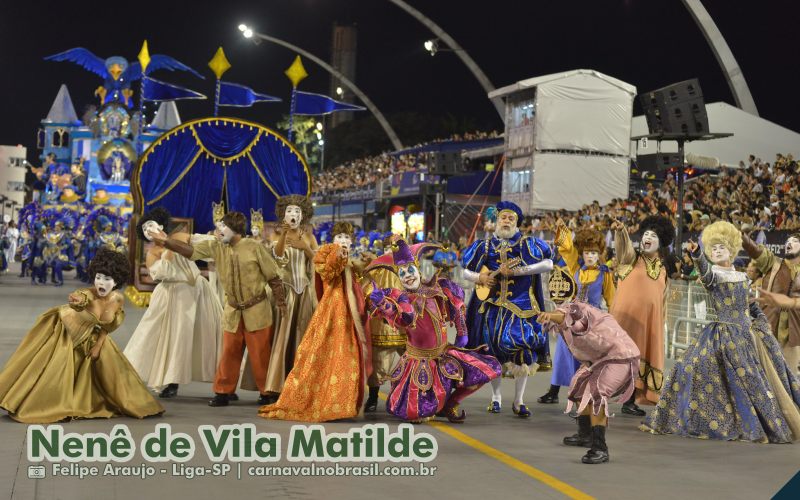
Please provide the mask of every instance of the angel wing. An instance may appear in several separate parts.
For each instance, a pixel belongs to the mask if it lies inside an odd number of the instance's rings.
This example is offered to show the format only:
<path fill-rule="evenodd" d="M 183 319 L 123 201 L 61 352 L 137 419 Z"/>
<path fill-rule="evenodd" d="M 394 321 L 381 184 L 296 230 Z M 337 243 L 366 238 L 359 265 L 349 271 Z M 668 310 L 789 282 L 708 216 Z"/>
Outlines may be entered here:
<path fill-rule="evenodd" d="M 161 54 L 156 54 L 151 56 L 146 72 L 148 75 L 160 69 L 166 69 L 172 71 L 187 71 L 204 80 L 203 76 L 190 67 L 169 56 Z M 135 81 L 141 79 L 142 73 L 139 61 L 131 63 L 123 76 L 128 81 Z"/>
<path fill-rule="evenodd" d="M 50 61 L 67 62 L 71 62 L 79 65 L 85 69 L 92 72 L 105 79 L 109 76 L 108 72 L 105 65 L 105 60 L 95 55 L 87 49 L 81 47 L 77 47 L 57 54 L 45 57 L 44 59 Z"/>

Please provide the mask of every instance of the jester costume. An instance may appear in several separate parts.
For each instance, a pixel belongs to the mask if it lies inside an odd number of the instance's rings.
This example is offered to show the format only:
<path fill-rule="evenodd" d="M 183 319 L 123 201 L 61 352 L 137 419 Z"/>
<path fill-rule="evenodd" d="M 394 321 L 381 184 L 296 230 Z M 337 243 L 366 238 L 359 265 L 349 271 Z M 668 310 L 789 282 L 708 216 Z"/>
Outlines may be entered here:
<path fill-rule="evenodd" d="M 392 325 L 405 331 L 407 336 L 406 349 L 391 376 L 392 386 L 387 402 L 387 411 L 403 420 L 420 421 L 432 418 L 436 415 L 445 416 L 453 423 L 464 422 L 465 414 L 458 411 L 459 403 L 486 383 L 500 376 L 501 366 L 493 356 L 479 353 L 486 347 L 470 350 L 450 345 L 447 341 L 447 323 L 454 323 L 457 331 L 457 345 L 465 345 L 467 335 L 464 314 L 463 290 L 450 280 L 440 279 L 411 289 L 376 289 L 370 294 L 369 307 L 371 314 L 381 316 Z M 393 252 L 375 260 L 368 266 L 368 270 L 383 267 L 398 272 L 398 268 L 418 273 L 417 255 L 436 246 L 424 243 L 409 247 L 402 239 Z"/>

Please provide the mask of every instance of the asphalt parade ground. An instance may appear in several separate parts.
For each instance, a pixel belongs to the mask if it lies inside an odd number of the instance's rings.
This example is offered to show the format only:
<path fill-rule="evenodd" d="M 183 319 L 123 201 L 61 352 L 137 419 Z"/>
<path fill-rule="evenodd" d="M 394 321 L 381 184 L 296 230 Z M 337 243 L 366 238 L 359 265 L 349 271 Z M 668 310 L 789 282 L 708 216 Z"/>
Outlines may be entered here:
<path fill-rule="evenodd" d="M 110 433 L 114 425 L 125 424 L 137 444 L 159 424 L 169 423 L 172 433 L 186 433 L 198 443 L 194 458 L 182 464 L 169 462 L 148 463 L 137 450 L 131 461 L 111 465 L 128 468 L 106 471 L 106 463 L 78 462 L 75 467 L 98 467 L 97 477 L 53 476 L 55 464 L 46 461 L 34 464 L 27 460 L 27 425 L 0 416 L 0 499 L 86 499 L 273 498 L 308 499 L 477 498 L 657 498 L 754 499 L 771 498 L 800 470 L 800 444 L 776 445 L 724 442 L 651 435 L 638 430 L 640 419 L 621 415 L 619 403 L 611 406 L 616 413 L 607 434 L 611 463 L 591 466 L 579 462 L 585 450 L 561 445 L 561 439 L 577 431 L 574 421 L 564 414 L 565 392 L 562 388 L 560 405 L 540 405 L 535 400 L 549 388 L 550 373 L 538 373 L 529 380 L 525 400 L 534 415 L 526 420 L 512 415 L 513 381 L 503 382 L 503 412 L 496 415 L 485 412 L 491 393 L 486 386 L 465 401 L 466 423 L 457 426 L 441 420 L 414 426 L 414 433 L 429 433 L 439 446 L 436 458 L 424 464 L 383 462 L 365 472 L 371 475 L 308 476 L 310 463 L 289 462 L 285 456 L 293 422 L 267 420 L 257 417 L 256 392 L 238 391 L 241 400 L 223 408 L 210 408 L 211 384 L 196 383 L 180 386 L 178 398 L 161 401 L 167 411 L 163 416 L 142 420 L 123 418 L 63 422 L 65 433 Z M 39 314 L 51 307 L 65 303 L 67 294 L 81 284 L 67 277 L 64 287 L 31 286 L 29 279 L 17 278 L 18 266 L 13 265 L 9 273 L 0 275 L 0 365 L 4 365 Z M 199 425 L 253 424 L 258 432 L 280 434 L 284 456 L 277 463 L 250 461 L 213 463 L 200 443 Z M 400 422 L 386 414 L 380 405 L 378 413 L 323 425 L 326 433 L 343 433 L 367 424 L 387 423 L 392 433 Z M 145 310 L 126 304 L 126 321 L 111 337 L 123 349 Z M 59 463 L 58 473 L 77 474 L 66 461 Z M 290 475 L 278 476 L 264 469 L 277 466 Z M 339 462 L 340 466 L 369 467 L 369 463 Z M 316 463 L 319 467 L 334 467 L 336 463 Z"/>

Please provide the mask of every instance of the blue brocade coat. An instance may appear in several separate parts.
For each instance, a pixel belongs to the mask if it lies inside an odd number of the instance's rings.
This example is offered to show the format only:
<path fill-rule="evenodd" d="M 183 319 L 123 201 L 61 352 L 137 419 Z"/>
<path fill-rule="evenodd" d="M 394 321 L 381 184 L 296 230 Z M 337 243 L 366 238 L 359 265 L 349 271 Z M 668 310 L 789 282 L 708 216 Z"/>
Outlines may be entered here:
<path fill-rule="evenodd" d="M 490 353 L 502 363 L 530 366 L 537 361 L 535 350 L 546 345 L 546 336 L 535 319 L 544 306 L 542 284 L 540 275 L 503 277 L 498 275 L 498 283 L 491 292 L 489 297 L 480 306 L 480 321 L 467 325 L 471 328 L 478 328 L 478 332 L 470 332 L 470 348 L 484 343 L 489 346 Z M 491 271 L 499 269 L 502 263 L 517 258 L 521 259 L 520 268 L 552 258 L 552 252 L 547 242 L 533 237 L 524 237 L 518 232 L 509 241 L 495 237 L 475 242 L 463 252 L 462 263 L 465 269 L 478 273 L 484 265 Z"/>

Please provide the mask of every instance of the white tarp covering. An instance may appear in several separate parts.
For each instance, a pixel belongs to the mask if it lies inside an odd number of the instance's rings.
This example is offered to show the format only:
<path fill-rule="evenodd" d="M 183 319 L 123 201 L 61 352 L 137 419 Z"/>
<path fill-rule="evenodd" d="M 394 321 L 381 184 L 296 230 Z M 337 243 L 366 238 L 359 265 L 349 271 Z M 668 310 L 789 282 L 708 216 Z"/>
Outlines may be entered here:
<path fill-rule="evenodd" d="M 594 72 L 573 74 L 565 73 L 563 77 L 542 83 L 537 86 L 534 137 L 536 150 L 572 150 L 593 151 L 616 155 L 630 155 L 630 147 L 631 121 L 635 88 L 626 89 L 597 76 Z"/>
<path fill-rule="evenodd" d="M 719 159 L 723 165 L 734 167 L 741 161 L 747 161 L 748 155 L 752 154 L 768 162 L 773 162 L 777 153 L 787 154 L 791 153 L 797 158 L 800 151 L 800 134 L 762 118 L 755 116 L 724 102 L 706 104 L 710 133 L 734 133 L 732 137 L 703 141 L 688 142 L 685 146 L 687 157 L 691 154 Z M 643 155 L 657 153 L 659 145 L 656 141 L 648 140 L 647 147 L 643 147 L 643 140 L 632 150 L 632 154 Z M 648 131 L 644 116 L 638 116 L 633 119 L 633 136 L 647 135 Z M 663 141 L 660 146 L 661 151 L 667 153 L 677 152 L 677 144 L 673 141 Z"/>
<path fill-rule="evenodd" d="M 602 205 L 609 203 L 613 198 L 627 198 L 629 181 L 629 159 L 624 157 L 589 156 L 539 153 L 534 156 L 534 168 L 532 210 L 578 210 L 584 205 L 596 200 Z"/>

